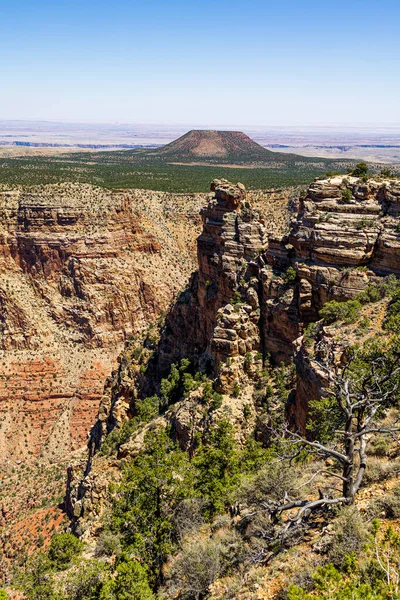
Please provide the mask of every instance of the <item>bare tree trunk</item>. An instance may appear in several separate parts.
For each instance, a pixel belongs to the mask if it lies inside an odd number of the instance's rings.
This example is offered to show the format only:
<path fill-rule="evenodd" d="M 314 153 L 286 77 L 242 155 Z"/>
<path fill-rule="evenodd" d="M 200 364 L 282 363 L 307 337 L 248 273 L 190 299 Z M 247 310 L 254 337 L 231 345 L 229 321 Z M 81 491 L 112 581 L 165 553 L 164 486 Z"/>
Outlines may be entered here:
<path fill-rule="evenodd" d="M 354 495 L 356 495 L 360 487 L 365 473 L 367 462 L 367 454 L 366 452 L 367 440 L 365 435 L 361 435 L 359 445 L 359 455 L 360 463 L 358 472 L 354 484 Z"/>
<path fill-rule="evenodd" d="M 343 480 L 343 496 L 347 499 L 349 503 L 353 503 L 354 499 L 354 488 L 353 484 L 354 474 L 354 439 L 351 432 L 352 428 L 352 418 L 350 415 L 346 422 L 345 433 L 344 452 L 348 460 L 344 463 L 342 472 Z"/>

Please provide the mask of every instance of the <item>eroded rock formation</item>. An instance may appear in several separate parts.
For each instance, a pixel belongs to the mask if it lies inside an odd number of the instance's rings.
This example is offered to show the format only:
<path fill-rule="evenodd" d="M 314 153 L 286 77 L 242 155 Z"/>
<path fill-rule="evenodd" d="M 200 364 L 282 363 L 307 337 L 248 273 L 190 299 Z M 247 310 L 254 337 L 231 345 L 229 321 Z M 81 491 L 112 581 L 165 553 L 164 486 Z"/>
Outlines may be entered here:
<path fill-rule="evenodd" d="M 256 430 L 259 440 L 268 429 L 272 413 L 266 414 L 267 395 L 265 383 L 279 362 L 294 363 L 296 370 L 296 382 L 289 395 L 286 412 L 295 427 L 305 430 L 309 400 L 319 397 L 326 382 L 312 356 L 315 346 L 308 347 L 302 335 L 306 325 L 318 319 L 319 310 L 327 300 L 345 300 L 353 298 L 369 284 L 390 273 L 400 274 L 398 215 L 400 188 L 398 180 L 364 182 L 355 178 L 336 177 L 328 180 L 314 182 L 297 204 L 298 209 L 286 236 L 267 235 L 267 228 L 249 204 L 243 186 L 221 181 L 213 181 L 211 197 L 202 212 L 203 230 L 197 241 L 198 270 L 192 275 L 188 286 L 167 315 L 164 328 L 157 333 L 149 334 L 136 346 L 128 344 L 119 360 L 119 366 L 108 380 L 101 403 L 97 424 L 92 431 L 89 459 L 85 464 L 76 464 L 69 469 L 67 502 L 76 532 L 90 540 L 110 500 L 109 481 L 119 479 L 119 465 L 138 454 L 143 446 L 145 433 L 153 427 L 172 425 L 173 434 L 183 449 L 195 452 L 198 436 L 207 431 L 213 416 L 230 419 L 240 443 Z M 159 391 L 161 378 L 167 376 L 172 364 L 189 358 L 195 371 L 207 373 L 221 397 L 221 412 L 212 415 L 204 405 L 201 387 L 183 394 L 148 423 L 142 422 L 107 458 L 97 452 L 108 433 L 136 415 L 136 401 Z M 354 329 L 341 332 L 344 345 L 351 343 L 355 336 Z M 328 338 L 338 333 L 323 326 L 321 335 Z M 264 396 L 259 402 L 256 395 L 264 386 Z M 369 306 L 371 318 L 379 306 Z"/>
<path fill-rule="evenodd" d="M 301 336 L 305 326 L 318 318 L 318 312 L 327 300 L 350 300 L 369 283 L 390 272 L 400 274 L 398 215 L 400 204 L 400 186 L 397 180 L 363 182 L 357 178 L 341 176 L 313 183 L 297 204 L 297 213 L 292 221 L 290 230 L 286 236 L 267 235 L 268 227 L 252 208 L 242 185 L 235 186 L 225 181 L 214 181 L 211 188 L 213 195 L 202 212 L 203 230 L 197 241 L 198 270 L 192 275 L 189 286 L 180 296 L 168 315 L 159 341 L 145 376 L 132 366 L 131 358 L 122 357 L 120 367 L 111 380 L 101 405 L 101 434 L 94 443 L 98 446 L 102 436 L 135 412 L 134 398 L 156 392 L 161 377 L 167 374 L 172 363 L 186 357 L 200 370 L 208 372 L 216 380 L 216 390 L 231 395 L 235 386 L 247 379 L 246 365 L 270 355 L 275 364 L 291 362 L 295 348 L 294 342 Z M 299 390 L 308 388 L 299 375 Z"/>
<path fill-rule="evenodd" d="M 126 339 L 139 333 L 166 310 L 174 296 L 183 286 L 195 264 L 195 239 L 199 232 L 199 211 L 205 196 L 170 194 L 140 191 L 111 192 L 86 185 L 59 184 L 28 189 L 0 189 L 0 474 L 1 502 L 7 518 L 0 528 L 0 555 L 2 540 L 7 538 L 17 554 L 25 543 L 35 543 L 21 535 L 21 519 L 45 500 L 59 497 L 63 487 L 62 473 L 74 453 L 84 450 L 88 434 L 95 420 L 106 377 L 113 368 Z"/>
<path fill-rule="evenodd" d="M 59 430 L 56 454 L 63 454 L 82 445 L 93 422 L 106 375 L 110 370 L 126 338 L 139 332 L 165 309 L 192 269 L 198 207 L 204 201 L 194 196 L 177 196 L 137 191 L 112 193 L 87 186 L 63 184 L 29 190 L 11 190 L 0 193 L 0 347 L 3 359 L 0 368 L 0 441 L 2 461 L 25 460 L 47 449 L 51 431 Z"/>
<path fill-rule="evenodd" d="M 109 377 L 104 390 L 104 381 L 117 364 L 116 360 L 126 340 L 139 339 L 142 331 L 166 312 L 196 266 L 196 239 L 201 229 L 200 209 L 210 200 L 207 194 L 174 194 L 137 190 L 111 192 L 90 186 L 66 183 L 27 189 L 0 189 L 0 472 L 1 502 L 6 518 L 0 529 L 0 545 L 6 540 L 13 553 L 18 554 L 25 543 L 35 545 L 40 532 L 36 531 L 29 540 L 23 534 L 25 517 L 45 500 L 58 499 L 62 491 L 66 463 L 84 451 L 88 433 L 96 419 L 101 398 L 101 417 L 109 428 L 122 423 L 129 415 L 138 391 L 132 365 L 121 356 L 119 367 L 119 384 L 114 386 L 115 378 Z M 286 223 L 286 207 L 291 190 L 252 191 L 251 197 L 272 228 L 283 230 Z"/>

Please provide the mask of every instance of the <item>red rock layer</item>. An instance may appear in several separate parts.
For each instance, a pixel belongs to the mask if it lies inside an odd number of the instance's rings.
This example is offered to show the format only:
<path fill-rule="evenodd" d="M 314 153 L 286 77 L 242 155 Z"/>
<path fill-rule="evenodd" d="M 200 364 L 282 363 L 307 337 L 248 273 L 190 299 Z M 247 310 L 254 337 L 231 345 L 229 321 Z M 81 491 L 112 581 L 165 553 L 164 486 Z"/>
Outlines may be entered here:
<path fill-rule="evenodd" d="M 130 192 L 110 192 L 85 185 L 62 184 L 28 190 L 5 190 L 0 194 L 0 464 L 11 467 L 16 460 L 28 461 L 42 453 L 43 458 L 61 456 L 85 444 L 89 430 L 94 422 L 105 381 L 127 337 L 135 335 L 159 316 L 185 281 L 192 268 L 194 244 L 198 223 L 197 213 L 203 200 L 195 196 L 171 195 L 137 190 Z"/>

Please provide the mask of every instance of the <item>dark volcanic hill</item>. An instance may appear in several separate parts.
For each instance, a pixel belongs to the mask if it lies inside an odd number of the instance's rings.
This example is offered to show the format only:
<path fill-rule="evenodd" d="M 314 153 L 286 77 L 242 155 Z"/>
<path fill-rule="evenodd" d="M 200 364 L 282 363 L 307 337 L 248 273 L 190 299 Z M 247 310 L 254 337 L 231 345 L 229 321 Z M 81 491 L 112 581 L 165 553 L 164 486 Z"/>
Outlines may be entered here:
<path fill-rule="evenodd" d="M 300 158 L 295 155 L 279 153 L 270 151 L 261 146 L 244 133 L 239 131 L 191 130 L 183 136 L 163 147 L 146 153 L 146 155 L 169 162 L 190 163 L 236 164 L 259 165 L 267 163 L 272 164 L 292 162 L 294 158 Z"/>

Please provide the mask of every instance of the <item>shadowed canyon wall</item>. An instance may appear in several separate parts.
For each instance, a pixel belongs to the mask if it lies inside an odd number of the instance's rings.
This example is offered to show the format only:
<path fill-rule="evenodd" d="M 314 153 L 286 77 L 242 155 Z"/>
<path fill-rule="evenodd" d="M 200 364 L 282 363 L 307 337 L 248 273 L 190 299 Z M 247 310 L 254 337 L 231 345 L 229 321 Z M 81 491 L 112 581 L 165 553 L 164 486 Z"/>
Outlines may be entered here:
<path fill-rule="evenodd" d="M 160 340 L 148 367 L 146 376 L 138 372 L 122 355 L 119 369 L 113 374 L 102 401 L 98 426 L 94 430 L 93 445 L 98 446 L 105 433 L 135 413 L 135 398 L 156 392 L 159 379 L 166 375 L 172 363 L 187 357 L 198 369 L 209 372 L 215 379 L 217 391 L 230 395 L 247 375 L 248 363 L 265 360 L 269 355 L 275 364 L 291 362 L 305 325 L 318 319 L 318 312 L 326 301 L 351 299 L 370 283 L 389 273 L 400 275 L 400 236 L 397 227 L 400 204 L 400 186 L 397 180 L 363 182 L 358 178 L 342 176 L 314 182 L 293 206 L 295 211 L 287 234 L 282 236 L 268 230 L 268 223 L 252 208 L 243 186 L 221 181 L 212 182 L 212 198 L 202 212 L 203 230 L 197 241 L 198 270 L 192 275 L 189 284 L 167 316 Z M 307 380 L 307 368 L 299 366 L 295 420 L 303 426 L 309 393 L 315 393 Z"/>

